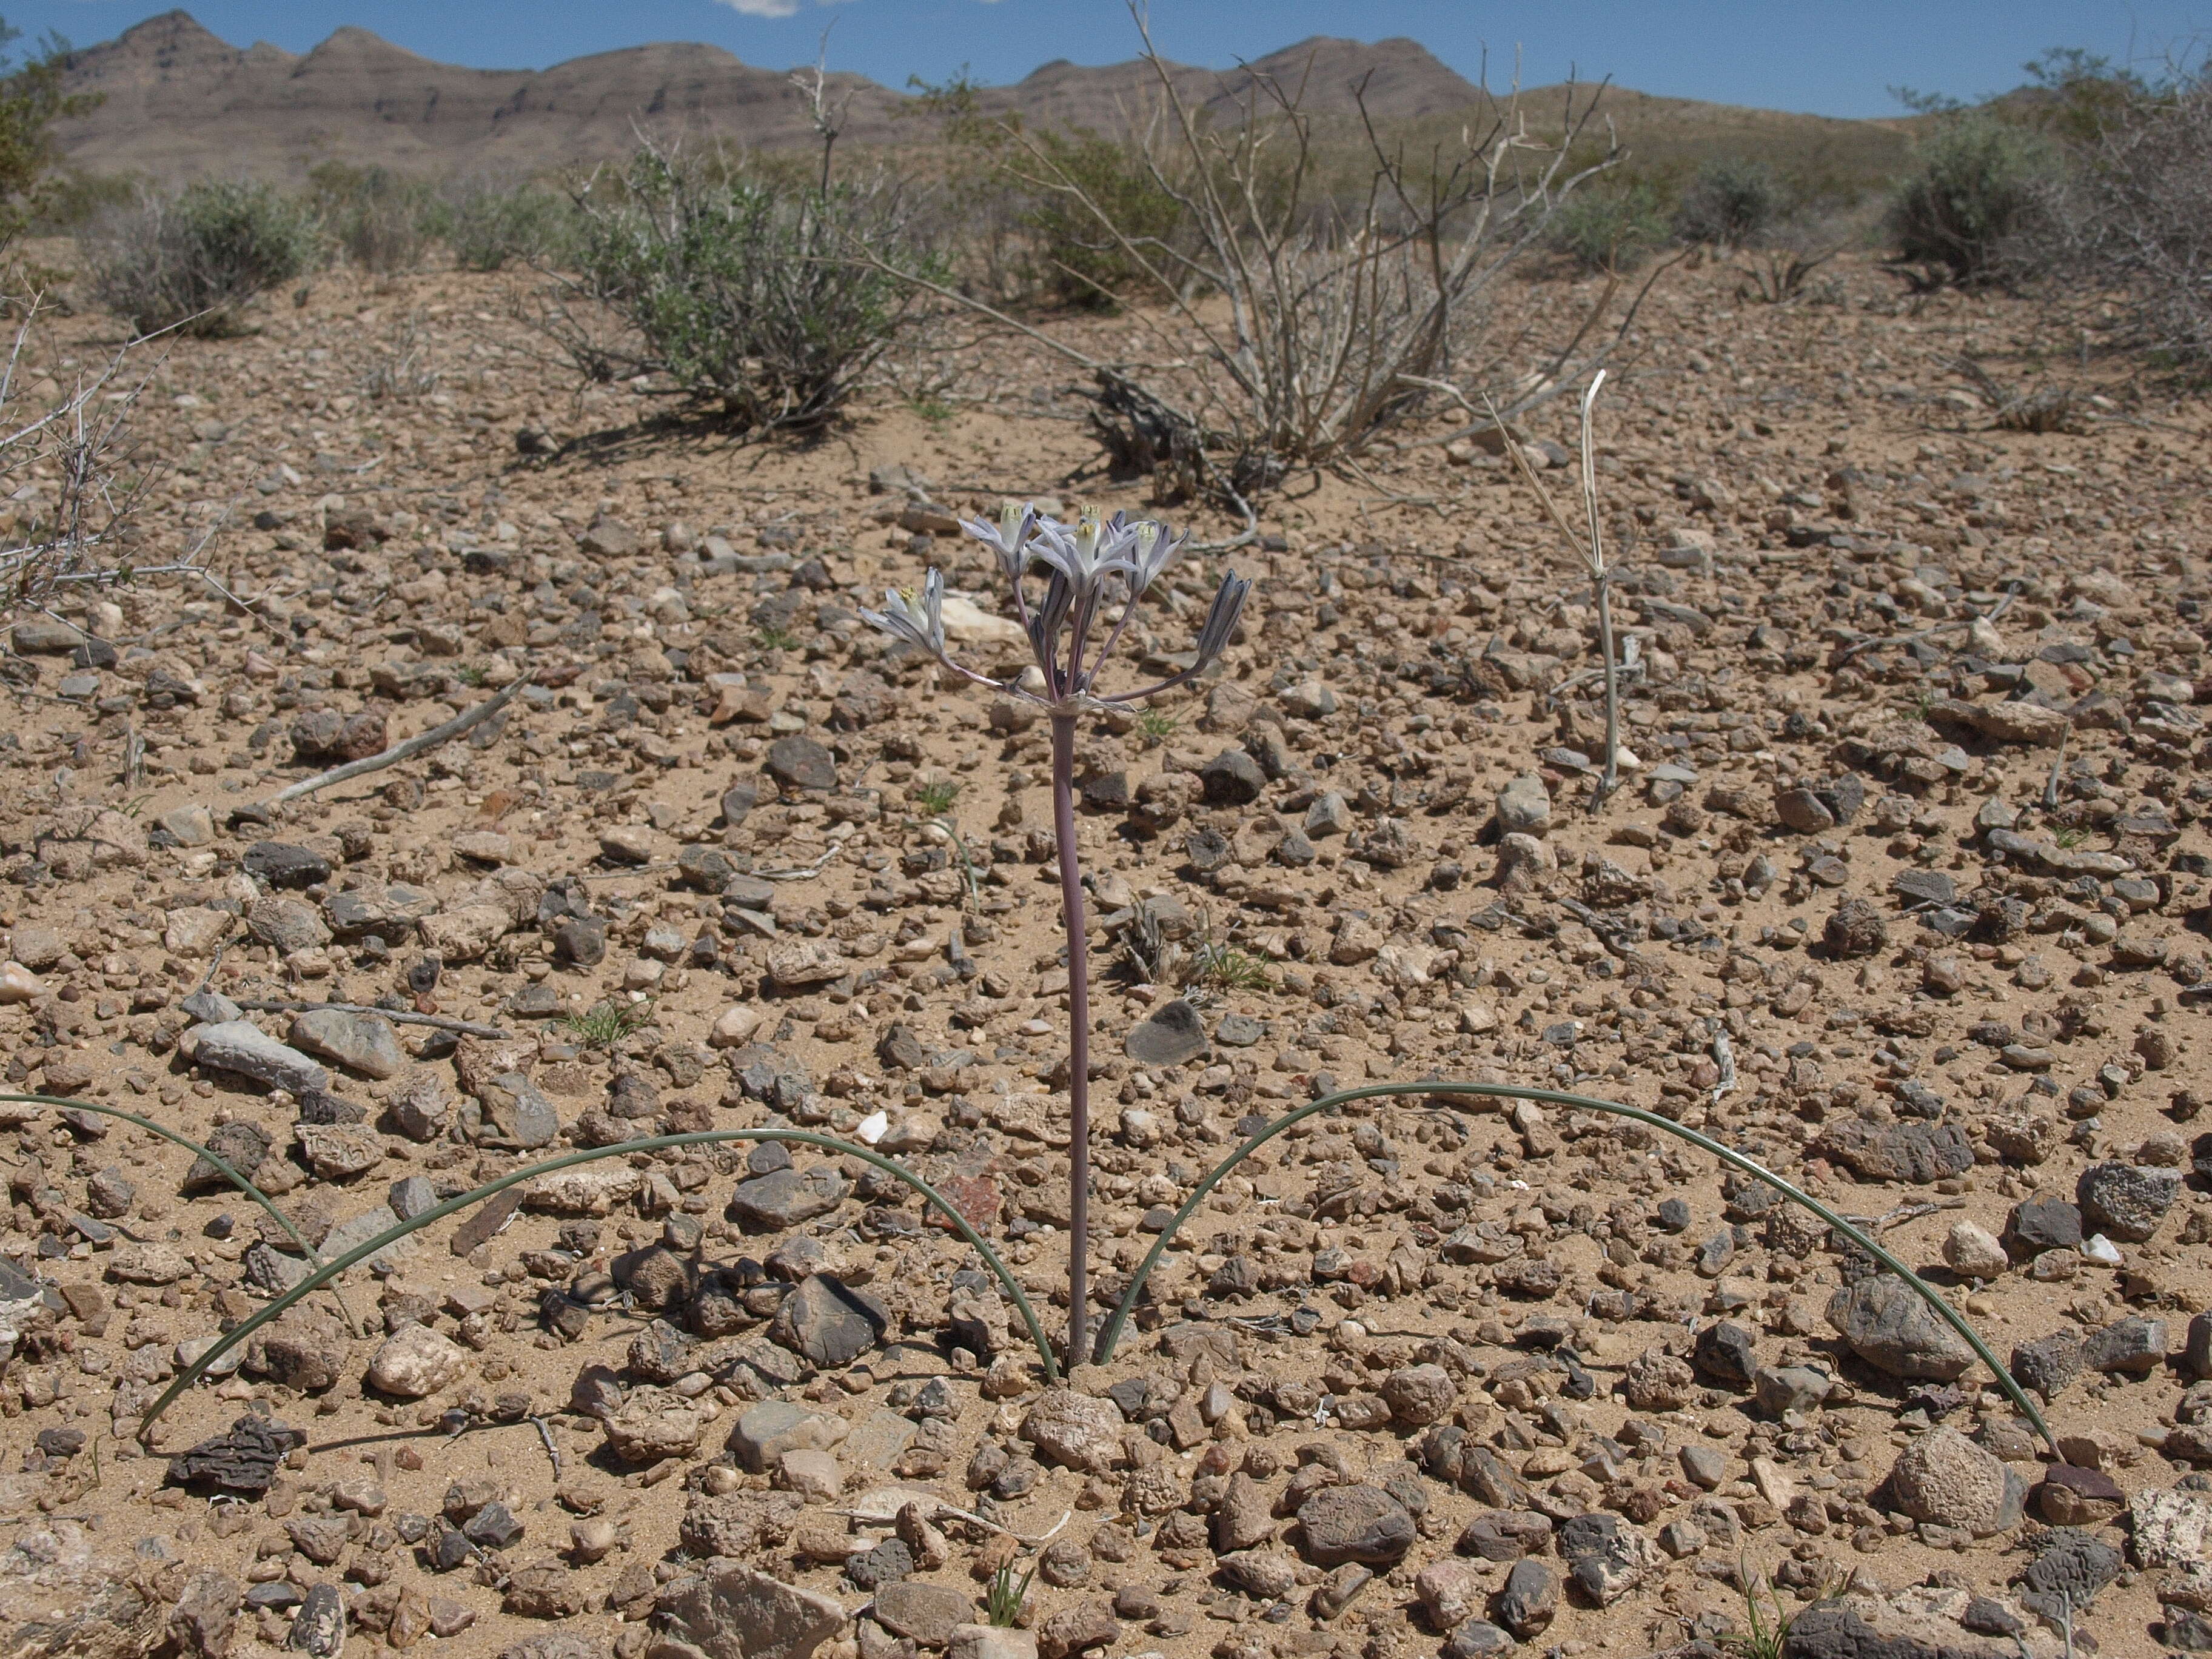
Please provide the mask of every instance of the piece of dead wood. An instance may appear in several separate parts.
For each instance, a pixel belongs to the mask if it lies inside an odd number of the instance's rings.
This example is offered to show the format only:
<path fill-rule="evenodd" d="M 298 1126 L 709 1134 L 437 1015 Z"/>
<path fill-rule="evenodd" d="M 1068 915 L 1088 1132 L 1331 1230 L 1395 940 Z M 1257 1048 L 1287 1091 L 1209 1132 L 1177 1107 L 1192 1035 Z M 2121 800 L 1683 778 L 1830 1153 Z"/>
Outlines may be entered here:
<path fill-rule="evenodd" d="M 316 1002 L 293 1000 L 239 1000 L 236 1006 L 249 1011 L 275 1012 L 302 1012 L 328 1010 L 374 1015 L 395 1023 L 422 1025 L 460 1034 L 504 1039 L 515 1035 L 500 1027 L 449 1017 L 345 1002 Z"/>
<path fill-rule="evenodd" d="M 515 697 L 534 683 L 526 677 L 445 723 L 399 743 L 378 754 L 343 764 L 288 787 L 271 798 L 270 805 L 298 799 L 333 785 L 392 766 L 448 742 L 500 712 Z"/>

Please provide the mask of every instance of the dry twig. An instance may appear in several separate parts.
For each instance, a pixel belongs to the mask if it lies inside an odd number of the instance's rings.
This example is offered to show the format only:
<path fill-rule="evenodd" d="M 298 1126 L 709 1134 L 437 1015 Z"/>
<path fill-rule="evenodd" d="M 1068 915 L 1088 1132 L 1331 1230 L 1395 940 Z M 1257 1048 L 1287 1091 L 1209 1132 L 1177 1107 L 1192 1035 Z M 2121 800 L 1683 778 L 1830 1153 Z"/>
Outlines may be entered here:
<path fill-rule="evenodd" d="M 445 744 L 497 714 L 533 682 L 525 678 L 448 721 L 392 746 L 376 755 L 345 763 L 289 786 L 271 798 L 271 805 L 298 799 L 338 783 L 389 767 Z"/>

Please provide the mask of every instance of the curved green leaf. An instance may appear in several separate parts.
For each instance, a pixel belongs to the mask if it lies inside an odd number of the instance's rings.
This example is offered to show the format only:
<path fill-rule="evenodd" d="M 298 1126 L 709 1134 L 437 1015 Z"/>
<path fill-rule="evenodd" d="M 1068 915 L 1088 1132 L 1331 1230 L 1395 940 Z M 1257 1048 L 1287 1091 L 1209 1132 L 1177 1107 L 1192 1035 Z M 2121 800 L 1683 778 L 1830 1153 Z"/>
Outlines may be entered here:
<path fill-rule="evenodd" d="M 143 1443 L 156 1419 L 222 1355 L 290 1308 L 322 1283 L 418 1230 L 519 1184 L 556 1170 L 607 1158 L 671 1148 L 748 1140 L 805 1144 L 860 1159 L 900 1179 L 923 1196 L 982 1257 L 1012 1297 L 1043 1362 L 1047 1380 L 1058 1381 L 1059 1369 L 1038 1319 L 1021 1285 L 988 1242 L 937 1189 L 898 1162 L 872 1150 L 809 1131 L 785 1128 L 756 1128 L 692 1132 L 643 1138 L 568 1154 L 526 1167 L 462 1194 L 387 1230 L 318 1268 L 299 1284 L 231 1330 L 181 1372 L 142 1419 L 137 1437 Z"/>
<path fill-rule="evenodd" d="M 88 1111 L 127 1121 L 193 1152 L 206 1160 L 241 1193 L 257 1203 L 301 1249 L 314 1265 L 320 1267 L 323 1259 L 267 1195 L 208 1147 L 149 1118 L 125 1109 L 88 1101 L 35 1094 L 0 1094 L 0 1102 L 40 1103 Z M 331 1287 L 349 1324 L 359 1329 L 359 1322 L 345 1301 L 341 1288 Z"/>
<path fill-rule="evenodd" d="M 1269 1140 L 1307 1118 L 1357 1100 L 1397 1096 L 1493 1097 L 1553 1103 L 1631 1119 L 1687 1142 L 1770 1186 L 1787 1199 L 1810 1212 L 1902 1279 L 1965 1340 L 1992 1372 L 2002 1389 L 2059 1457 L 2055 1439 L 2036 1406 L 1969 1322 L 1908 1266 L 1842 1216 L 1761 1164 L 1707 1136 L 1652 1111 L 1589 1097 L 1523 1085 L 1434 1080 L 1368 1085 L 1327 1095 L 1278 1119 L 1258 1132 L 1200 1181 L 1146 1254 L 1097 1340 L 1094 1352 L 1097 1363 L 1107 1364 L 1157 1262 L 1178 1231 L 1231 1170 Z"/>

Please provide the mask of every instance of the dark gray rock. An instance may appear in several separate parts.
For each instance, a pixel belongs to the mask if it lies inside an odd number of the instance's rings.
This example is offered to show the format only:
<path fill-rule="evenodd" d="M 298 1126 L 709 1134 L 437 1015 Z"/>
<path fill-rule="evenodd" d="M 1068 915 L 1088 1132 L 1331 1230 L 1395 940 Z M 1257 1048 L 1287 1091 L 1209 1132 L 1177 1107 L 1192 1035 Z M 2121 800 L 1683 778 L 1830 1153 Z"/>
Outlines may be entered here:
<path fill-rule="evenodd" d="M 784 1231 L 835 1210 L 850 1193 L 850 1185 L 830 1165 L 817 1165 L 803 1172 L 788 1169 L 750 1179 L 738 1186 L 731 1206 L 736 1218 L 750 1231 Z"/>
<path fill-rule="evenodd" d="M 495 1501 L 483 1505 L 464 1525 L 463 1532 L 471 1541 L 486 1548 L 503 1550 L 520 1541 L 525 1534 L 525 1525 L 503 1502 Z"/>
<path fill-rule="evenodd" d="M 557 962 L 574 967 L 596 966 L 605 959 L 607 942 L 607 923 L 598 916 L 565 916 L 556 921 L 550 933 Z"/>
<path fill-rule="evenodd" d="M 276 889 L 301 889 L 328 881 L 332 872 L 330 862 L 305 847 L 262 841 L 251 845 L 240 860 L 246 873 Z"/>
<path fill-rule="evenodd" d="M 2092 1370 L 2145 1376 L 2164 1364 L 2168 1346 L 2167 1327 L 2165 1321 L 2131 1316 L 2090 1334 L 2082 1343 L 2082 1363 Z"/>
<path fill-rule="evenodd" d="M 842 1368 L 879 1342 L 890 1323 L 888 1310 L 874 1297 L 831 1275 L 817 1273 L 805 1279 L 783 1299 L 770 1328 L 771 1337 L 822 1369 Z"/>
<path fill-rule="evenodd" d="M 2180 1192 L 2183 1175 L 2179 1170 L 2109 1163 L 2090 1166 L 2078 1180 L 2076 1198 L 2086 1224 L 2114 1238 L 2138 1243 L 2151 1238 Z"/>
<path fill-rule="evenodd" d="M 846 1576 L 857 1589 L 866 1592 L 901 1582 L 914 1571 L 915 1560 L 909 1547 L 899 1539 L 890 1537 L 868 1550 L 847 1558 Z"/>
<path fill-rule="evenodd" d="M 1302 1504 L 1297 1513 L 1306 1559 L 1326 1568 L 1352 1561 L 1371 1565 L 1391 1565 L 1403 1557 L 1417 1536 L 1413 1519 L 1402 1504 L 1379 1486 L 1359 1483 L 1324 1488 Z"/>
<path fill-rule="evenodd" d="M 2008 1367 L 2022 1387 L 2035 1389 L 2046 1401 L 2054 1400 L 2081 1374 L 2084 1365 L 2081 1343 L 2069 1332 L 2060 1331 L 2014 1347 Z"/>
<path fill-rule="evenodd" d="M 2034 1198 L 2014 1206 L 2008 1218 L 2002 1241 L 2014 1264 L 2022 1264 L 2051 1249 L 2078 1249 L 2084 1238 L 2082 1212 L 2075 1205 L 2056 1198 Z"/>
<path fill-rule="evenodd" d="M 239 1417 L 226 1433 L 204 1440 L 169 1460 L 168 1480 L 182 1486 L 207 1483 L 228 1491 L 256 1493 L 265 1492 L 283 1457 L 295 1448 L 305 1444 L 307 1437 L 278 1421 L 252 1413 Z"/>
<path fill-rule="evenodd" d="M 413 1175 L 392 1184 L 388 1202 L 394 1217 L 401 1220 L 410 1220 L 434 1208 L 439 1200 L 435 1188 L 427 1177 Z"/>
<path fill-rule="evenodd" d="M 1558 1582 L 1550 1569 L 1540 1562 L 1524 1558 L 1513 1565 L 1492 1607 L 1498 1624 L 1522 1641 L 1528 1640 L 1547 1627 L 1557 1615 L 1559 1597 Z"/>
<path fill-rule="evenodd" d="M 1878 1273 L 1835 1293 L 1829 1302 L 1825 1316 L 1858 1357 L 1893 1376 L 1949 1382 L 1966 1373 L 1975 1358 L 1963 1340 L 1901 1280 L 1887 1273 Z"/>
<path fill-rule="evenodd" d="M 781 785 L 798 790 L 831 790 L 837 783 L 836 757 L 823 744 L 802 734 L 782 736 L 769 746 L 764 769 Z"/>
<path fill-rule="evenodd" d="M 1750 1383 L 1757 1369 L 1756 1341 L 1750 1333 L 1731 1322 L 1723 1320 L 1698 1333 L 1690 1358 L 1698 1370 L 1727 1384 L 1741 1387 Z"/>
<path fill-rule="evenodd" d="M 1255 758 L 1242 749 L 1227 749 L 1201 767 L 1199 773 L 1206 800 L 1212 805 L 1246 805 L 1260 799 L 1267 786 L 1266 774 Z"/>
<path fill-rule="evenodd" d="M 1206 1054 L 1209 1047 L 1203 1024 L 1194 1007 L 1179 997 L 1162 1006 L 1147 1018 L 1132 1029 L 1124 1041 L 1125 1053 L 1143 1065 L 1175 1066 Z"/>

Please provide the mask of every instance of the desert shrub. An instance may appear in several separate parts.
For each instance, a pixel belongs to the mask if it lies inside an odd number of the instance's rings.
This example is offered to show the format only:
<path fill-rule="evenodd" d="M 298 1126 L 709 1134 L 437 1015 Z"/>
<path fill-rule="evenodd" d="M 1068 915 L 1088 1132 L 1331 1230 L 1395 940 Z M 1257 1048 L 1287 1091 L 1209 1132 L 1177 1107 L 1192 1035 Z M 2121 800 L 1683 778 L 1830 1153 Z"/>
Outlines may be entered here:
<path fill-rule="evenodd" d="M 1987 114 L 1948 116 L 1935 127 L 1917 150 L 1914 166 L 1893 191 L 1886 226 L 1902 259 L 1936 269 L 1961 285 L 2006 281 L 2023 274 L 2033 263 L 2033 244 L 2047 222 L 2063 168 L 2057 144 L 2043 134 Z"/>
<path fill-rule="evenodd" d="M 212 337 L 236 331 L 241 309 L 259 294 L 313 270 L 324 253 L 321 228 L 310 207 L 265 185 L 224 182 L 194 185 L 173 198 L 145 194 L 132 207 L 105 216 L 85 240 L 86 262 L 96 301 L 143 331 L 179 325 L 192 333 Z"/>
<path fill-rule="evenodd" d="M 359 167 L 329 161 L 313 167 L 309 173 L 309 202 L 337 252 L 357 269 L 383 276 L 421 268 L 430 240 L 434 201 L 425 183 L 380 167 Z"/>
<path fill-rule="evenodd" d="M 1737 157 L 1711 159 L 1700 167 L 1683 191 L 1674 220 L 1674 234 L 1683 241 L 1736 246 L 1750 246 L 1776 224 L 1788 210 L 1785 191 L 1771 168 L 1763 161 Z"/>
<path fill-rule="evenodd" d="M 473 271 L 491 272 L 513 264 L 532 264 L 560 262 L 572 249 L 574 240 L 574 211 L 565 196 L 532 183 L 506 188 L 473 178 L 450 183 L 441 195 L 437 228 L 459 267 Z"/>
<path fill-rule="evenodd" d="M 29 227 L 42 234 L 74 235 L 110 213 L 132 206 L 144 189 L 144 181 L 129 173 L 98 174 L 71 173 L 48 179 L 38 191 Z"/>
<path fill-rule="evenodd" d="M 2116 283 L 2127 295 L 2133 343 L 2197 377 L 2212 376 L 2212 81 L 2201 76 L 2115 110 L 2086 144 L 2083 164 L 2067 197 L 2061 246 L 2070 263 L 2093 278 Z"/>
<path fill-rule="evenodd" d="M 1613 188 L 1586 189 L 1570 197 L 1553 217 L 1547 239 L 1553 250 L 1583 272 L 1625 272 L 1638 267 L 1668 234 L 1668 222 L 1656 190 L 1648 182 L 1634 181 Z"/>
<path fill-rule="evenodd" d="M 1035 239 L 1047 289 L 1065 303 L 1087 309 L 1113 310 L 1121 299 L 1146 287 L 1150 280 L 1142 254 L 1164 251 L 1182 222 L 1182 205 L 1156 176 L 1140 149 L 1088 131 L 1071 134 L 1045 131 L 1036 141 L 1042 160 L 1042 187 L 1022 217 Z M 1102 223 L 1102 215 L 1115 228 L 1109 233 Z"/>
<path fill-rule="evenodd" d="M 0 246 L 10 241 L 46 208 L 52 190 L 51 168 L 55 153 L 50 128 L 55 119 L 87 112 L 100 100 L 96 95 L 64 94 L 61 78 L 67 47 L 50 35 L 38 56 L 19 62 L 5 50 L 21 33 L 0 21 Z"/>
<path fill-rule="evenodd" d="M 811 428 L 836 414 L 895 336 L 914 293 L 894 272 L 913 259 L 906 203 L 889 183 L 842 183 L 825 191 L 773 171 L 700 166 L 672 153 L 646 148 L 618 179 L 596 179 L 578 195 L 575 274 L 557 277 L 542 298 L 537 320 L 588 378 L 657 374 L 694 399 L 718 401 L 730 419 L 747 429 Z"/>

